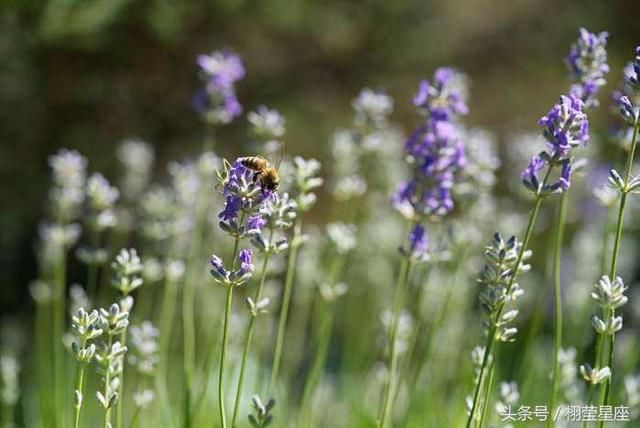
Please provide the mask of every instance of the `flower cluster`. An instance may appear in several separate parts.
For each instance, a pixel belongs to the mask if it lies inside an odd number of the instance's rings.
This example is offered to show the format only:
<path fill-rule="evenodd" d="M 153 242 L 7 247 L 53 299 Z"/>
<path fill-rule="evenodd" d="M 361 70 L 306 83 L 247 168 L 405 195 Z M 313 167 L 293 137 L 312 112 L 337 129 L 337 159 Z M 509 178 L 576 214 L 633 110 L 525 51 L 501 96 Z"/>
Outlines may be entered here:
<path fill-rule="evenodd" d="M 640 46 L 636 48 L 636 56 L 634 61 L 627 65 L 625 69 L 624 84 L 623 91 L 614 93 L 614 98 L 622 117 L 627 124 L 633 127 L 637 127 L 640 122 Z"/>
<path fill-rule="evenodd" d="M 53 175 L 53 181 L 54 185 L 50 191 L 50 197 L 53 209 L 54 218 L 58 223 L 65 224 L 74 220 L 77 216 L 84 200 L 85 193 L 84 190 L 86 175 L 87 159 L 74 150 L 61 149 L 57 154 L 50 157 L 49 162 Z"/>
<path fill-rule="evenodd" d="M 605 76 L 609 71 L 609 67 L 607 63 L 607 53 L 606 48 L 608 33 L 602 32 L 597 34 L 591 33 L 582 27 L 579 31 L 579 38 L 571 47 L 568 56 L 564 59 L 571 74 L 576 83 L 571 86 L 569 93 L 584 102 L 586 107 L 597 106 L 598 102 L 596 98 L 597 91 L 606 84 Z"/>
<path fill-rule="evenodd" d="M 72 344 L 72 349 L 74 356 L 79 363 L 84 364 L 88 364 L 92 359 L 95 353 L 96 345 L 92 343 L 87 346 L 88 342 L 97 338 L 102 335 L 103 331 L 100 327 L 100 315 L 98 311 L 94 310 L 89 313 L 80 307 L 72 318 L 72 329 L 77 339 Z"/>
<path fill-rule="evenodd" d="M 130 337 L 130 341 L 132 345 L 132 352 L 127 361 L 135 367 L 140 374 L 147 375 L 153 375 L 158 362 L 158 344 L 159 330 L 149 321 L 144 321 L 139 325 L 134 325 L 129 329 Z"/>
<path fill-rule="evenodd" d="M 112 304 L 108 310 L 101 308 L 100 313 L 99 325 L 108 338 L 107 342 L 102 344 L 98 349 L 95 355 L 95 358 L 99 366 L 104 382 L 105 388 L 104 392 L 97 392 L 97 398 L 102 407 L 106 410 L 112 408 L 118 400 L 118 393 L 120 385 L 120 377 L 122 373 L 124 364 L 124 356 L 128 349 L 119 341 L 113 341 L 113 337 L 120 337 L 126 330 L 129 324 L 129 309 L 124 305 Z"/>
<path fill-rule="evenodd" d="M 96 353 L 95 358 L 99 365 L 105 384 L 105 389 L 104 393 L 100 391 L 96 392 L 96 397 L 102 408 L 106 410 L 114 407 L 118 399 L 118 392 L 120 385 L 120 378 L 123 368 L 123 358 L 127 351 L 127 347 L 122 345 L 119 341 L 115 341 L 111 346 L 105 345 Z"/>
<path fill-rule="evenodd" d="M 594 290 L 591 295 L 595 302 L 607 313 L 616 309 L 624 305 L 628 299 L 624 294 L 627 288 L 620 277 L 616 277 L 612 282 L 606 274 L 594 285 Z M 595 315 L 592 317 L 592 325 L 597 333 L 603 335 L 613 335 L 622 328 L 623 321 L 621 316 L 615 316 L 607 317 L 606 321 Z"/>
<path fill-rule="evenodd" d="M 355 248 L 357 243 L 356 237 L 357 227 L 355 224 L 346 224 L 337 222 L 335 223 L 329 223 L 326 228 L 328 237 L 332 244 L 338 254 L 345 254 Z"/>
<path fill-rule="evenodd" d="M 270 109 L 263 105 L 259 105 L 255 111 L 252 111 L 247 114 L 247 119 L 250 125 L 250 135 L 254 138 L 260 141 L 267 142 L 279 139 L 283 137 L 285 133 L 285 119 L 276 109 Z"/>
<path fill-rule="evenodd" d="M 484 324 L 487 328 L 496 330 L 496 338 L 501 341 L 513 341 L 518 329 L 509 325 L 518 315 L 518 309 L 513 309 L 503 313 L 504 306 L 509 302 L 515 302 L 524 292 L 515 281 L 518 274 L 529 270 L 531 266 L 521 263 L 532 255 L 530 250 L 523 252 L 522 260 L 518 261 L 518 256 L 522 248 L 522 243 L 512 236 L 507 242 L 496 232 L 493 240 L 485 249 L 486 264 L 478 280 L 482 287 L 479 298 L 483 309 L 488 317 Z"/>
<path fill-rule="evenodd" d="M 284 237 L 273 236 L 276 229 L 288 229 L 292 227 L 294 221 L 297 216 L 297 205 L 296 201 L 291 199 L 287 192 L 280 194 L 275 193 L 268 199 L 263 202 L 259 210 L 259 215 L 265 226 L 254 235 L 251 242 L 259 251 L 267 253 L 276 254 L 280 253 L 288 249 L 288 240 Z M 269 229 L 269 234 L 262 233 L 264 229 Z"/>
<path fill-rule="evenodd" d="M 210 272 L 216 282 L 223 285 L 232 286 L 239 286 L 245 284 L 252 276 L 254 270 L 254 266 L 252 262 L 253 258 L 253 252 L 249 249 L 242 249 L 238 255 L 238 261 L 240 265 L 238 269 L 232 271 L 225 269 L 222 259 L 215 255 L 212 255 L 210 262 Z"/>
<path fill-rule="evenodd" d="M 119 192 L 117 188 L 113 187 L 101 174 L 95 173 L 89 177 L 86 187 L 86 193 L 88 205 L 90 213 L 89 227 L 93 230 L 99 232 L 114 226 L 116 222 L 116 217 L 113 208 L 119 196 Z"/>
<path fill-rule="evenodd" d="M 112 280 L 112 285 L 121 292 L 123 296 L 127 296 L 133 291 L 143 284 L 143 280 L 140 275 L 143 269 L 143 264 L 135 249 L 122 249 L 111 266 L 114 271 L 114 276 Z"/>
<path fill-rule="evenodd" d="M 412 169 L 412 176 L 408 181 L 401 183 L 392 199 L 394 206 L 409 217 L 420 218 L 425 215 L 444 216 L 452 210 L 454 205 L 451 190 L 460 171 L 465 166 L 464 146 L 461 141 L 456 119 L 468 111 L 464 99 L 464 92 L 459 85 L 461 78 L 455 70 L 448 68 L 440 68 L 434 73 L 433 84 L 424 79 L 420 84 L 418 92 L 414 98 L 414 104 L 422 114 L 426 116 L 425 122 L 414 131 L 405 144 L 408 160 Z"/>
<path fill-rule="evenodd" d="M 256 172 L 244 166 L 238 158 L 232 166 L 225 162 L 225 168 L 223 173 L 218 172 L 218 180 L 222 187 L 222 192 L 225 199 L 224 209 L 219 214 L 221 229 L 235 237 L 253 236 L 259 233 L 266 222 L 259 212 L 265 202 L 274 197 L 275 192 L 261 189 L 260 183 L 256 176 Z"/>
<path fill-rule="evenodd" d="M 378 130 L 385 127 L 388 122 L 388 117 L 393 111 L 393 99 L 382 91 L 376 91 L 369 88 L 364 88 L 352 102 L 352 106 L 355 112 L 354 121 L 357 128 L 367 132 L 371 130 Z"/>
<path fill-rule="evenodd" d="M 296 196 L 295 198 L 299 214 L 306 212 L 316 203 L 317 199 L 316 194 L 311 191 L 321 186 L 324 182 L 322 178 L 318 176 L 321 168 L 321 163 L 315 159 L 306 159 L 296 156 L 294 160 L 293 188 Z"/>
<path fill-rule="evenodd" d="M 255 395 L 252 398 L 253 409 L 253 413 L 248 416 L 250 422 L 252 427 L 257 428 L 264 428 L 270 425 L 273 421 L 273 415 L 269 414 L 275 405 L 275 400 L 271 399 L 264 405 L 262 401 L 259 396 Z"/>
<path fill-rule="evenodd" d="M 242 108 L 237 98 L 234 84 L 245 76 L 245 69 L 239 56 L 230 51 L 215 51 L 208 55 L 204 54 L 198 56 L 196 61 L 204 87 L 196 95 L 193 102 L 195 110 L 209 123 L 216 124 L 227 124 L 242 113 Z"/>
<path fill-rule="evenodd" d="M 124 196 L 127 200 L 132 201 L 140 195 L 147 185 L 150 179 L 155 156 L 153 149 L 149 144 L 137 139 L 129 139 L 121 142 L 116 150 L 117 157 L 123 167 L 123 173 L 120 185 Z"/>
<path fill-rule="evenodd" d="M 415 261 L 424 261 L 428 260 L 429 239 L 424 226 L 418 223 L 417 222 L 409 232 L 408 239 L 408 248 L 400 247 L 400 252 L 404 255 Z"/>
<path fill-rule="evenodd" d="M 589 140 L 589 127 L 587 117 L 583 110 L 585 105 L 582 100 L 572 95 L 568 96 L 563 95 L 547 114 L 540 119 L 538 124 L 543 127 L 543 136 L 546 140 L 547 148 L 538 155 L 533 157 L 527 167 L 522 173 L 523 185 L 537 196 L 542 196 L 557 192 L 566 191 L 570 186 L 572 154 L 574 148 L 586 145 Z M 560 166 L 560 173 L 553 183 L 548 182 L 552 168 Z M 540 180 L 540 172 L 547 167 L 544 179 Z"/>

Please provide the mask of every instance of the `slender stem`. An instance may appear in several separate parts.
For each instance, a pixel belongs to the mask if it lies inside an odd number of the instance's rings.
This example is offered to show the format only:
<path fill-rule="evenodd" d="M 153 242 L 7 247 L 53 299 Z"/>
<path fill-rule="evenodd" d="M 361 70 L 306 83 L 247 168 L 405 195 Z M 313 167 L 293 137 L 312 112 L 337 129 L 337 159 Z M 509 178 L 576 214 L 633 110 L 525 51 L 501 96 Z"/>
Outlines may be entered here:
<path fill-rule="evenodd" d="M 301 402 L 301 411 L 303 416 L 307 416 L 308 407 L 311 396 L 321 376 L 326 363 L 330 342 L 333 323 L 333 301 L 327 301 L 323 300 L 321 304 L 321 311 L 319 315 L 319 322 L 318 337 L 316 343 L 315 356 L 304 384 Z M 344 266 L 345 258 L 344 254 L 337 253 L 333 258 L 329 271 L 328 278 L 329 284 L 336 284 Z M 308 427 L 309 422 L 301 424 Z"/>
<path fill-rule="evenodd" d="M 250 349 L 255 321 L 257 317 L 257 314 L 251 314 L 246 334 L 238 381 L 236 389 L 236 393 L 231 426 L 235 427 L 239 409 L 239 406 L 241 399 L 244 379 L 246 363 Z M 260 301 L 267 274 L 268 264 L 271 256 L 271 252 L 266 252 L 264 258 L 262 268 L 262 272 L 259 284 L 254 296 L 254 303 L 258 303 Z M 269 244 L 273 239 L 274 231 L 272 227 L 269 232 Z"/>
<path fill-rule="evenodd" d="M 160 357 L 158 374 L 158 378 L 162 379 L 166 387 L 168 383 L 167 376 L 167 371 L 169 355 L 169 345 L 171 341 L 173 326 L 173 321 L 175 312 L 174 307 L 177 291 L 177 284 L 172 280 L 167 279 L 165 284 L 160 314 L 159 327 L 159 331 L 162 333 L 159 338 L 159 345 L 160 349 L 159 353 Z"/>
<path fill-rule="evenodd" d="M 549 412 L 553 413 L 556 403 L 560 368 L 559 365 L 559 355 L 562 344 L 562 335 L 563 323 L 561 293 L 561 257 L 563 238 L 566 220 L 566 215 L 568 200 L 568 191 L 564 191 L 561 197 L 557 214 L 556 225 L 556 229 L 553 252 L 553 286 L 555 317 L 555 334 L 553 358 L 553 365 L 551 389 L 548 405 Z M 548 418 L 546 426 L 550 428 L 553 424 L 552 418 Z"/>
<path fill-rule="evenodd" d="M 490 368 L 487 365 L 494 347 L 496 328 L 492 325 L 487 336 L 483 361 L 475 389 L 472 407 L 467 420 L 466 428 L 470 428 L 471 424 L 475 417 L 475 413 L 478 403 L 479 395 L 485 372 L 489 369 L 489 377 L 491 377 L 495 366 L 493 363 Z M 541 195 L 537 195 L 533 208 L 530 213 L 529 219 L 522 245 L 515 263 L 514 272 L 507 285 L 506 295 L 510 293 L 512 287 L 516 280 L 519 268 L 529 243 L 543 198 Z M 500 319 L 504 307 L 504 303 L 499 307 L 495 320 Z M 546 183 L 551 168 L 550 167 L 543 182 Z"/>
<path fill-rule="evenodd" d="M 218 395 L 219 405 L 221 424 L 222 428 L 227 428 L 224 406 L 223 381 L 224 379 L 224 367 L 227 347 L 228 331 L 232 306 L 233 288 L 232 286 L 227 286 L 227 292 L 226 301 L 222 343 L 218 381 Z"/>
<path fill-rule="evenodd" d="M 392 417 L 392 406 L 393 402 L 391 396 L 394 385 L 394 378 L 395 366 L 397 365 L 398 353 L 396 349 L 396 340 L 398 325 L 398 320 L 404 297 L 405 289 L 411 266 L 410 260 L 406 257 L 403 257 L 398 276 L 395 289 L 394 296 L 392 317 L 389 335 L 389 342 L 390 362 L 388 370 L 388 376 L 381 408 L 380 421 L 380 427 L 383 428 L 388 417 Z"/>
<path fill-rule="evenodd" d="M 218 378 L 218 400 L 220 416 L 220 421 L 222 428 L 226 428 L 227 427 L 224 403 L 223 385 L 224 377 L 224 369 L 227 346 L 228 338 L 228 332 L 232 308 L 233 286 L 228 285 L 227 290 L 225 310 L 223 329 L 222 345 L 220 355 L 220 362 Z M 232 256 L 232 271 L 235 271 L 239 248 L 240 238 L 236 236 Z M 244 214 L 241 214 L 240 224 L 243 224 L 244 220 Z"/>
<path fill-rule="evenodd" d="M 634 126 L 630 150 L 627 162 L 627 166 L 625 174 L 624 187 L 621 196 L 617 219 L 615 238 L 612 253 L 611 265 L 609 274 L 609 278 L 613 281 L 616 275 L 619 251 L 622 234 L 624 218 L 624 212 L 633 165 L 634 158 L 637 144 L 638 134 L 640 127 L 640 123 L 635 123 Z M 612 332 L 608 341 L 609 349 L 606 365 L 612 370 L 614 342 L 615 342 L 615 333 Z M 601 406 L 608 405 L 611 381 L 613 374 L 605 381 L 604 392 L 600 404 Z M 609 314 L 610 318 L 615 316 L 615 309 L 610 309 Z M 600 420 L 598 424 L 600 428 L 604 427 L 604 421 Z"/>
<path fill-rule="evenodd" d="M 94 259 L 88 264 L 87 281 L 87 292 L 91 302 L 94 307 L 97 307 L 97 293 L 98 267 Z M 98 249 L 100 242 L 100 236 L 99 231 L 94 228 L 91 228 L 90 235 L 90 240 L 91 248 L 94 252 Z"/>
<path fill-rule="evenodd" d="M 184 346 L 183 365 L 184 379 L 187 397 L 190 396 L 193 380 L 193 372 L 195 364 L 195 317 L 194 313 L 195 299 L 195 283 L 194 279 L 201 270 L 200 262 L 197 256 L 200 254 L 203 231 L 206 224 L 206 197 L 201 193 L 198 198 L 196 205 L 195 224 L 191 242 L 189 246 L 185 279 L 184 284 L 182 302 L 183 348 Z M 185 415 L 190 415 L 190 410 L 188 407 L 185 411 Z"/>
<path fill-rule="evenodd" d="M 104 428 L 110 428 L 111 415 L 110 396 L 109 392 L 111 380 L 110 375 L 110 371 L 109 367 L 110 363 L 109 361 L 108 364 L 105 368 L 104 396 L 107 403 L 107 407 L 105 408 L 104 419 Z M 113 342 L 113 337 L 109 333 L 108 337 L 107 352 L 110 352 Z"/>
<path fill-rule="evenodd" d="M 78 369 L 78 377 L 76 389 L 80 394 L 81 400 L 76 406 L 75 410 L 74 425 L 75 428 L 79 428 L 80 422 L 80 418 L 82 405 L 84 401 L 84 374 L 85 364 L 80 362 Z M 84 345 L 81 346 L 84 347 Z"/>
<path fill-rule="evenodd" d="M 287 271 L 285 279 L 283 299 L 279 319 L 277 336 L 270 382 L 267 394 L 274 389 L 278 377 L 281 360 L 284 338 L 288 315 L 291 298 L 291 294 L 296 265 L 299 242 L 301 236 L 302 224 L 302 216 L 300 215 L 296 220 L 294 224 L 294 232 L 288 257 L 287 267 Z"/>
<path fill-rule="evenodd" d="M 53 309 L 53 337 L 54 383 L 54 402 L 59 412 L 55 413 L 60 416 L 55 418 L 55 423 L 65 427 L 65 423 L 64 400 L 60 390 L 67 390 L 64 386 L 67 382 L 64 367 L 64 351 L 62 343 L 62 339 L 65 317 L 65 300 L 66 278 L 66 249 L 60 248 L 61 253 L 58 258 L 54 267 L 55 283 L 55 288 Z"/>
<path fill-rule="evenodd" d="M 479 427 L 481 428 L 484 426 L 486 418 L 488 405 L 489 405 L 491 396 L 491 391 L 493 386 L 495 374 L 493 367 L 495 364 L 495 358 L 490 362 L 489 376 L 483 405 L 483 409 L 481 415 L 480 423 Z"/>
<path fill-rule="evenodd" d="M 331 336 L 333 321 L 333 307 L 330 302 L 324 303 L 320 318 L 318 338 L 316 346 L 316 354 L 304 386 L 301 403 L 301 410 L 305 416 L 309 408 L 309 403 L 313 392 L 319 380 L 326 363 Z M 309 424 L 303 424 L 303 426 L 309 426 Z"/>
<path fill-rule="evenodd" d="M 118 399 L 116 405 L 116 428 L 122 428 L 123 414 L 123 405 L 124 399 L 123 395 L 124 387 L 124 372 L 125 364 L 123 364 L 122 369 L 120 375 L 120 380 L 118 388 Z M 127 336 L 127 328 L 124 328 L 121 334 L 120 339 L 122 346 L 126 346 Z"/>

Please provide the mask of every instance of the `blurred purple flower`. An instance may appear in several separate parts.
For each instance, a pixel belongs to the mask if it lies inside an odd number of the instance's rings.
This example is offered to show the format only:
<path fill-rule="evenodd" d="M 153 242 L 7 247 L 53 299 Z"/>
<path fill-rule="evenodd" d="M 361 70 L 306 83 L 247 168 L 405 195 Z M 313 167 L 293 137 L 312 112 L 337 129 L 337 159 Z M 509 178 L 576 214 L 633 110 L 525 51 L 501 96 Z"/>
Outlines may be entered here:
<path fill-rule="evenodd" d="M 586 107 L 597 106 L 598 102 L 596 98 L 597 92 L 600 88 L 606 84 L 605 76 L 609 71 L 609 67 L 607 63 L 607 53 L 606 48 L 608 33 L 602 32 L 597 34 L 591 33 L 582 27 L 579 32 L 579 38 L 571 47 L 568 56 L 564 59 L 576 83 L 571 86 L 569 94 L 580 99 L 585 103 Z"/>
<path fill-rule="evenodd" d="M 411 257 L 417 258 L 421 258 L 425 256 L 427 252 L 429 243 L 427 234 L 425 228 L 420 224 L 416 224 L 413 228 L 409 233 L 408 239 L 409 243 L 409 253 Z"/>
<path fill-rule="evenodd" d="M 236 96 L 234 84 L 245 76 L 245 69 L 239 56 L 230 51 L 216 51 L 208 55 L 203 54 L 198 56 L 196 61 L 204 87 L 195 94 L 193 101 L 193 108 L 205 118 L 208 122 L 216 124 L 227 124 L 242 113 L 242 108 Z"/>
<path fill-rule="evenodd" d="M 433 84 L 426 80 L 420 82 L 418 91 L 413 100 L 420 113 L 426 114 L 426 121 L 411 134 L 404 146 L 413 169 L 410 179 L 400 184 L 392 198 L 393 205 L 402 212 L 409 211 L 408 216 L 419 218 L 424 215 L 447 215 L 453 208 L 451 190 L 459 172 L 465 165 L 464 149 L 455 120 L 460 115 L 469 112 L 463 98 L 465 90 L 461 85 L 464 79 L 458 72 L 450 68 L 440 68 L 434 73 Z"/>

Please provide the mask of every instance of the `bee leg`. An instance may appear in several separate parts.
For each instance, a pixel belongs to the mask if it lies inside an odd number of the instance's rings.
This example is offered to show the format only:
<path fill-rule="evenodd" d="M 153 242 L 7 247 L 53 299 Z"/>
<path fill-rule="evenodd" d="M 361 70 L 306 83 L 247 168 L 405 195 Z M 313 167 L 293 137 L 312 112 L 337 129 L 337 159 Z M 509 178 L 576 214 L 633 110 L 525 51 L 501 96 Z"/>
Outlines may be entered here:
<path fill-rule="evenodd" d="M 256 172 L 256 174 L 255 172 L 252 179 L 253 181 L 254 184 L 258 179 L 260 175 L 260 172 Z"/>

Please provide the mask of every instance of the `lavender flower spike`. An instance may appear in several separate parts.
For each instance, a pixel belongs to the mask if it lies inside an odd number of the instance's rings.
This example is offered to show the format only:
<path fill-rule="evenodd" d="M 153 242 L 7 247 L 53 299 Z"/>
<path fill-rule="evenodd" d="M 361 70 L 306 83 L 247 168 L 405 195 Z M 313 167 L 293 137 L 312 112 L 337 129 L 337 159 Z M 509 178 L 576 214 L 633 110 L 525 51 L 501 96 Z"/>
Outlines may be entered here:
<path fill-rule="evenodd" d="M 233 165 L 226 163 L 224 172 L 218 174 L 218 180 L 222 187 L 222 192 L 225 199 L 225 206 L 218 216 L 221 220 L 219 224 L 222 229 L 233 236 L 241 237 L 247 235 L 254 235 L 259 233 L 265 222 L 259 212 L 267 200 L 273 199 L 275 193 L 267 190 L 263 191 L 258 181 L 254 180 L 255 172 L 244 165 L 237 159 Z"/>
<path fill-rule="evenodd" d="M 393 205 L 408 217 L 418 219 L 425 215 L 445 216 L 454 208 L 451 189 L 465 163 L 464 149 L 458 129 L 455 122 L 459 115 L 466 114 L 468 110 L 464 100 L 465 90 L 459 86 L 464 80 L 459 73 L 449 68 L 440 68 L 434 73 L 433 84 L 425 80 L 420 83 L 418 91 L 413 100 L 420 113 L 426 115 L 426 120 L 407 140 L 405 147 L 412 170 L 412 175 L 408 181 L 401 183 L 392 198 Z"/>
<path fill-rule="evenodd" d="M 194 95 L 193 104 L 194 109 L 203 116 L 206 121 L 213 124 L 227 124 L 242 113 L 242 108 L 236 96 L 234 84 L 245 76 L 245 69 L 239 56 L 230 51 L 216 51 L 208 55 L 203 54 L 198 56 L 196 61 L 204 87 Z"/>
<path fill-rule="evenodd" d="M 587 107 L 597 106 L 598 102 L 596 98 L 597 91 L 606 84 L 605 76 L 609 71 L 609 67 L 607 63 L 607 53 L 606 48 L 608 33 L 602 32 L 597 34 L 588 32 L 585 28 L 581 28 L 578 40 L 572 45 L 569 53 L 565 60 L 571 74 L 576 83 L 571 86 L 570 90 L 570 94 L 582 100 Z"/>
<path fill-rule="evenodd" d="M 210 273 L 213 277 L 215 281 L 223 285 L 232 286 L 240 286 L 246 283 L 252 276 L 254 266 L 252 262 L 253 254 L 250 249 L 244 249 L 239 252 L 238 259 L 240 266 L 236 271 L 228 271 L 224 266 L 222 259 L 216 255 L 212 255 L 210 262 Z"/>
<path fill-rule="evenodd" d="M 537 196 L 544 196 L 549 194 L 568 190 L 570 185 L 571 173 L 572 152 L 574 148 L 585 145 L 589 140 L 589 129 L 587 117 L 583 111 L 584 105 L 582 100 L 572 95 L 568 96 L 562 95 L 558 103 L 554 105 L 548 113 L 539 120 L 538 124 L 543 127 L 543 135 L 546 140 L 548 150 L 542 151 L 538 156 L 534 156 L 527 167 L 522 173 L 523 184 Z M 545 181 L 550 175 L 552 169 L 557 166 L 561 167 L 559 177 L 550 184 Z M 546 167 L 545 180 L 540 181 L 539 173 Z"/>

